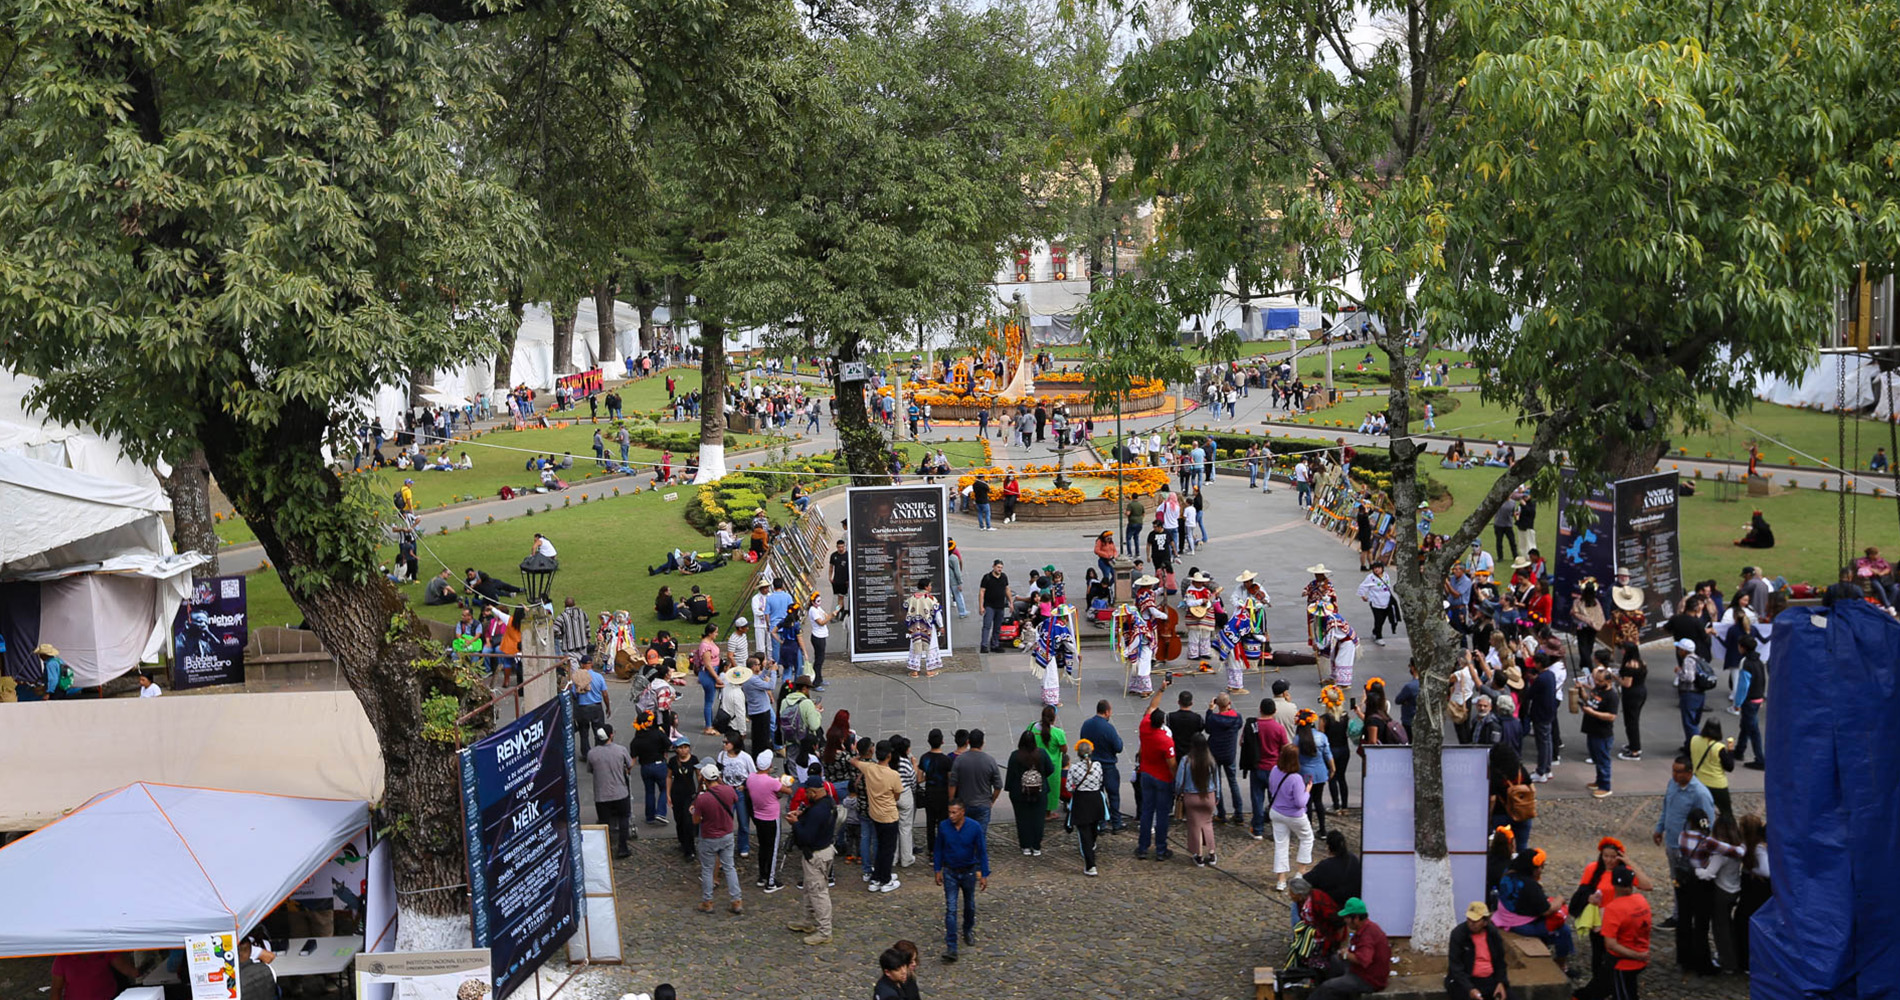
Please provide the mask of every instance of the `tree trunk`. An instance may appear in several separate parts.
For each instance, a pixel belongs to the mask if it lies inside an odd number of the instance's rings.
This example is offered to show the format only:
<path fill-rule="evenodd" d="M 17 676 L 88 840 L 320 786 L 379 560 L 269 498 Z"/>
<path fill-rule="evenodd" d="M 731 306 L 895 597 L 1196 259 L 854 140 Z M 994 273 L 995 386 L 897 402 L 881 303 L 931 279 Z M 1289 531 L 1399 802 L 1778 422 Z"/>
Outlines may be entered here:
<path fill-rule="evenodd" d="M 1622 479 L 1648 475 L 1656 471 L 1656 465 L 1669 448 L 1669 441 L 1662 441 L 1644 446 L 1634 445 L 1627 437 L 1616 435 L 1607 439 L 1603 466 L 1607 481 L 1612 482 Z"/>
<path fill-rule="evenodd" d="M 507 304 L 514 321 L 501 335 L 497 345 L 492 385 L 494 390 L 508 390 L 511 386 L 512 364 L 515 345 L 525 308 L 521 287 L 517 285 L 510 288 Z"/>
<path fill-rule="evenodd" d="M 210 504 L 210 474 L 203 449 L 195 449 L 173 465 L 171 475 L 161 480 L 172 508 L 174 543 L 178 551 L 195 551 L 207 556 L 209 561 L 194 572 L 194 576 L 216 576 L 219 572 L 219 550 L 221 542 L 216 532 Z"/>
<path fill-rule="evenodd" d="M 727 425 L 724 411 L 726 379 L 724 340 L 726 331 L 722 322 L 702 321 L 700 343 L 702 349 L 701 370 L 702 376 L 700 416 L 700 438 L 696 484 L 710 483 L 724 477 L 727 472 L 724 441 Z"/>
<path fill-rule="evenodd" d="M 655 334 L 653 318 L 655 306 L 651 300 L 644 297 L 637 302 L 639 317 L 639 325 L 637 339 L 636 352 L 643 352 L 654 346 Z"/>
<path fill-rule="evenodd" d="M 552 329 L 553 373 L 557 375 L 573 374 L 577 369 L 573 361 L 573 339 L 577 316 L 578 296 L 563 295 L 550 302 Z"/>
<path fill-rule="evenodd" d="M 692 342 L 687 339 L 686 317 L 688 302 L 688 297 L 684 282 L 676 277 L 668 281 L 669 309 L 669 318 L 673 331 L 674 343 L 682 345 Z M 720 351 L 723 355 L 723 332 L 722 330 Z"/>
<path fill-rule="evenodd" d="M 610 276 L 595 287 L 593 292 L 597 321 L 597 340 L 596 365 L 604 368 L 609 367 L 618 355 L 617 329 L 615 315 L 615 302 L 618 290 L 617 276 Z"/>
<path fill-rule="evenodd" d="M 481 715 L 459 732 L 442 724 L 488 697 L 482 681 L 458 675 L 391 583 L 375 570 L 374 528 L 357 505 L 346 503 L 341 483 L 320 457 L 328 421 L 322 410 L 292 403 L 273 430 L 263 432 L 212 418 L 201 430 L 207 464 L 236 510 L 245 518 L 309 626 L 336 659 L 378 737 L 385 770 L 385 792 L 376 823 L 390 833 L 403 936 L 467 947 L 469 923 L 457 743 L 486 730 L 493 720 Z"/>
<path fill-rule="evenodd" d="M 1443 953 L 1453 922 L 1453 899 L 1445 834 L 1442 763 L 1443 718 L 1456 651 L 1456 638 L 1440 602 L 1444 574 L 1433 565 L 1420 565 L 1417 509 L 1425 497 L 1418 471 L 1419 450 L 1409 438 L 1395 438 L 1390 452 L 1397 538 L 1394 553 L 1394 591 L 1401 604 L 1421 685 L 1411 737 L 1414 786 L 1414 847 L 1418 878 L 1415 892 L 1412 948 L 1429 953 Z M 1419 360 L 1406 350 L 1404 338 L 1384 333 L 1378 341 L 1389 357 L 1389 418 L 1394 428 L 1408 427 L 1412 405 L 1411 378 Z M 1390 329 L 1401 329 L 1405 324 L 1390 324 Z"/>
<path fill-rule="evenodd" d="M 838 406 L 834 423 L 848 470 L 854 477 L 853 485 L 883 485 L 888 483 L 887 449 L 883 437 L 873 426 L 864 391 L 868 383 L 863 381 L 842 382 L 842 365 L 839 370 L 834 376 L 834 391 Z M 856 333 L 845 335 L 837 356 L 842 360 L 861 356 L 861 342 Z"/>

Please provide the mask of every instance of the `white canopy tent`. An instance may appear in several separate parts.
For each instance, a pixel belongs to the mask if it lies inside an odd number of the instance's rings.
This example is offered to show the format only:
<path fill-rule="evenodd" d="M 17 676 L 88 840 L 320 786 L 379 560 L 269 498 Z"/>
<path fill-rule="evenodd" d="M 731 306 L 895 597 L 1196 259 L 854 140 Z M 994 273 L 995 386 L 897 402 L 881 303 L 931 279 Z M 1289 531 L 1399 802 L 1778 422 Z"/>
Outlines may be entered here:
<path fill-rule="evenodd" d="M 11 602 L 5 614 L 17 641 L 25 631 L 23 619 L 32 618 L 36 643 L 51 643 L 73 669 L 76 685 L 90 688 L 127 672 L 142 662 L 157 662 L 168 646 L 173 618 L 189 591 L 191 570 L 206 560 L 198 553 L 175 554 L 163 517 L 171 505 L 157 485 L 138 486 L 7 453 L 0 453 L 0 509 L 8 512 L 0 524 L 0 581 L 38 584 L 31 608 Z"/>
<path fill-rule="evenodd" d="M 0 884 L 6 887 L 7 906 L 0 907 L 0 957 L 178 948 L 186 936 L 249 931 L 369 823 L 365 802 L 302 798 L 141 783 L 99 795 L 70 816 L 0 850 Z"/>

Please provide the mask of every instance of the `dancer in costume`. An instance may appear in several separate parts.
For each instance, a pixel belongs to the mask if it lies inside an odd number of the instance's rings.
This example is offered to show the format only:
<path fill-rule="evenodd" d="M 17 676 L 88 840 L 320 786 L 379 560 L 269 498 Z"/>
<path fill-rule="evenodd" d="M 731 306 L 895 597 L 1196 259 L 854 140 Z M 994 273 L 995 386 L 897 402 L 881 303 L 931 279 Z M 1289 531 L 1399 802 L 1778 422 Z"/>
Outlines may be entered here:
<path fill-rule="evenodd" d="M 1321 643 L 1315 647 L 1316 651 L 1328 657 L 1332 662 L 1331 678 L 1333 683 L 1343 686 L 1350 686 L 1358 645 L 1356 633 L 1343 617 L 1335 613 L 1324 618 L 1324 630 Z"/>
<path fill-rule="evenodd" d="M 1050 617 L 1040 628 L 1036 641 L 1032 647 L 1032 658 L 1042 672 L 1042 697 L 1045 705 L 1060 707 L 1060 688 L 1062 677 L 1065 673 L 1071 676 L 1075 675 L 1076 641 L 1072 625 L 1074 609 L 1067 604 L 1058 604 Z"/>
<path fill-rule="evenodd" d="M 910 640 L 907 664 L 910 675 L 916 678 L 921 668 L 929 676 L 936 676 L 942 666 L 938 640 L 939 630 L 943 627 L 942 605 L 931 593 L 931 581 L 925 578 L 917 580 L 917 592 L 907 599 L 905 606 L 907 634 Z"/>
<path fill-rule="evenodd" d="M 1152 671 L 1157 645 L 1155 619 L 1165 619 L 1166 613 L 1159 605 L 1158 578 L 1144 574 L 1133 582 L 1134 589 L 1135 611 L 1125 633 L 1120 638 L 1120 654 L 1132 667 L 1127 690 L 1129 694 L 1146 695 L 1153 691 Z"/>

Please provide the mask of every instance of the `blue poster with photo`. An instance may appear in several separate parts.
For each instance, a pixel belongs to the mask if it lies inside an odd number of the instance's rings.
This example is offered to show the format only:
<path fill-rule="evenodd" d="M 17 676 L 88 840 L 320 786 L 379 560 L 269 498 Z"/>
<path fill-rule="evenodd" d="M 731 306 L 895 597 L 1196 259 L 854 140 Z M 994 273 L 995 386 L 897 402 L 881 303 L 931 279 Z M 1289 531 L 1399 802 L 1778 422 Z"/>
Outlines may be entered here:
<path fill-rule="evenodd" d="M 179 690 L 218 684 L 242 683 L 244 679 L 244 650 L 248 636 L 245 578 L 240 575 L 193 579 L 190 593 L 177 612 L 172 629 L 172 687 Z"/>
<path fill-rule="evenodd" d="M 564 688 L 560 695 L 460 752 L 474 944 L 491 949 L 493 980 L 498 1000 L 526 981 L 549 958 L 557 954 L 577 928 L 583 899 L 579 805 L 575 774 L 575 738 L 572 688 Z"/>

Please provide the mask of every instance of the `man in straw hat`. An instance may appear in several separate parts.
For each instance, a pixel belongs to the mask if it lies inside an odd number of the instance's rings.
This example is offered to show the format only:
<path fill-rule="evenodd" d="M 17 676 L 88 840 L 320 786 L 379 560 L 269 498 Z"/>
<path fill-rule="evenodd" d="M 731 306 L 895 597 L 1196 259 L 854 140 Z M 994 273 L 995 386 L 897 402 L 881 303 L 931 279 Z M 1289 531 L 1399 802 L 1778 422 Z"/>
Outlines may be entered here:
<path fill-rule="evenodd" d="M 1195 568 L 1190 574 L 1187 587 L 1183 590 L 1183 601 L 1185 640 L 1185 657 L 1199 661 L 1200 672 L 1213 672 L 1208 659 L 1215 654 L 1212 641 L 1216 624 L 1214 605 L 1220 591 L 1205 572 Z"/>
<path fill-rule="evenodd" d="M 1513 995 L 1510 986 L 1503 938 L 1498 930 L 1490 924 L 1490 909 L 1481 901 L 1473 901 L 1466 908 L 1464 921 L 1452 929 L 1447 954 L 1446 996 L 1451 1000 L 1504 1000 Z"/>
<path fill-rule="evenodd" d="M 1619 567 L 1615 573 L 1616 585 L 1611 588 L 1610 596 L 1613 609 L 1606 624 L 1610 639 L 1606 644 L 1639 644 L 1643 640 L 1641 634 L 1647 620 L 1644 611 L 1644 592 L 1639 588 L 1630 585 L 1631 575 L 1627 569 Z"/>

